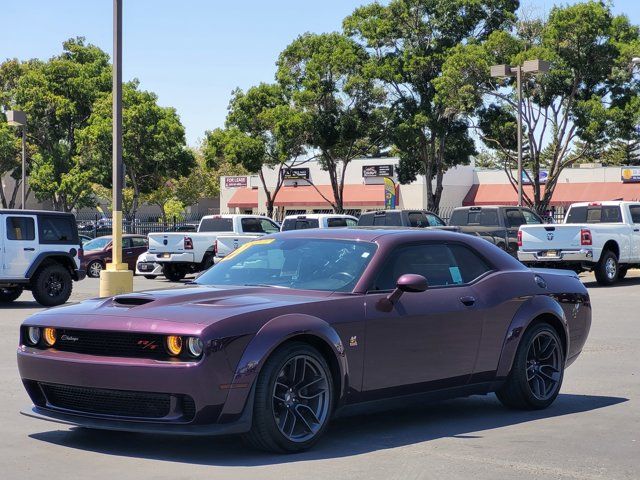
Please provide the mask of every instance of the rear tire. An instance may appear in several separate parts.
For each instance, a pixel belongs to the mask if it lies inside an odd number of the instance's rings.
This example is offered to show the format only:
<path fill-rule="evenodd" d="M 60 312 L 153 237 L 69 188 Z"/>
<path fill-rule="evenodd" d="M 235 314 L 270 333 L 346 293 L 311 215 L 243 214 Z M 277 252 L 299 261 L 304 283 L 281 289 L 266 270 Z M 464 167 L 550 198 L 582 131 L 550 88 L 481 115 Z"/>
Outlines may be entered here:
<path fill-rule="evenodd" d="M 71 294 L 73 284 L 71 276 L 67 268 L 60 264 L 51 264 L 38 270 L 32 278 L 31 283 L 31 288 L 34 299 L 40 304 L 47 307 L 60 305 L 65 303 L 69 298 Z"/>
<path fill-rule="evenodd" d="M 104 266 L 101 261 L 97 260 L 95 260 L 90 262 L 87 266 L 87 276 L 91 277 L 92 278 L 98 278 L 100 277 L 100 273 L 104 268 Z"/>
<path fill-rule="evenodd" d="M 258 449 L 278 453 L 292 453 L 304 451 L 315 445 L 325 431 L 332 413 L 334 395 L 332 378 L 329 366 L 323 356 L 313 346 L 300 342 L 292 342 L 275 351 L 266 361 L 256 381 L 253 409 L 253 423 L 250 432 L 243 437 L 252 446 Z"/>
<path fill-rule="evenodd" d="M 9 287 L 5 288 L 0 288 L 0 303 L 9 303 L 14 301 L 19 298 L 23 291 L 23 287 Z"/>
<path fill-rule="evenodd" d="M 178 282 L 183 279 L 186 275 L 186 271 L 182 268 L 172 265 L 165 265 L 164 270 L 164 276 L 170 281 L 174 282 Z"/>
<path fill-rule="evenodd" d="M 618 279 L 620 269 L 618 263 L 618 259 L 615 253 L 609 250 L 605 250 L 602 254 L 601 257 L 594 270 L 595 276 L 598 283 L 603 286 L 610 286 L 616 283 Z"/>
<path fill-rule="evenodd" d="M 511 370 L 503 386 L 496 391 L 496 395 L 502 404 L 509 408 L 533 410 L 546 408 L 553 403 L 559 392 L 562 384 L 565 363 L 563 346 L 555 329 L 547 323 L 539 323 L 528 329 L 525 333 L 518 347 Z"/>

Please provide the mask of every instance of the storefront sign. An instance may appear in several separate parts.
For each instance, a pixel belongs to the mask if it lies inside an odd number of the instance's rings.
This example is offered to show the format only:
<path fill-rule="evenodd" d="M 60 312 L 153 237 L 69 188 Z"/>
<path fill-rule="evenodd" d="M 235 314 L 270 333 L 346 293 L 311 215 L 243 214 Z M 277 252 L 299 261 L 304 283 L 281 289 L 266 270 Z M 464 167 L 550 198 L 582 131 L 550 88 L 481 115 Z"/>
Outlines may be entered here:
<path fill-rule="evenodd" d="M 394 181 L 389 177 L 385 177 L 384 179 L 385 205 L 385 209 L 389 210 L 390 209 L 395 209 L 397 203 L 397 199 L 396 186 Z"/>
<path fill-rule="evenodd" d="M 293 180 L 300 179 L 304 179 L 309 180 L 310 176 L 310 168 L 287 168 L 282 170 L 282 174 L 284 179 Z"/>
<path fill-rule="evenodd" d="M 533 172 L 525 172 L 523 169 L 522 176 L 522 184 L 524 185 L 528 185 L 532 183 Z M 539 178 L 539 184 L 543 185 L 547 183 L 548 177 L 548 171 L 544 170 L 540 170 L 542 171 L 539 171 L 538 180 Z"/>
<path fill-rule="evenodd" d="M 393 177 L 394 170 L 393 165 L 374 165 L 370 166 L 362 166 L 362 173 L 363 177 Z"/>
<path fill-rule="evenodd" d="M 623 183 L 640 183 L 640 168 L 632 168 L 626 167 L 621 169 L 621 179 Z"/>
<path fill-rule="evenodd" d="M 247 177 L 245 176 L 234 176 L 232 177 L 225 177 L 225 188 L 243 188 L 247 187 Z"/>

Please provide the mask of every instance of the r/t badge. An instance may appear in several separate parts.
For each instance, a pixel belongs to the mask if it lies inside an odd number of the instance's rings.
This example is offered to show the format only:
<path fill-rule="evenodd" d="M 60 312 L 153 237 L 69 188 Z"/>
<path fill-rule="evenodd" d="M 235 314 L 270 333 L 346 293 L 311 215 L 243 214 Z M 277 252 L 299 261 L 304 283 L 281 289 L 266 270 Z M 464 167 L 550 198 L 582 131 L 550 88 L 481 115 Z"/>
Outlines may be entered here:
<path fill-rule="evenodd" d="M 358 346 L 357 337 L 358 336 L 351 336 L 350 338 L 349 345 L 350 347 L 354 347 Z"/>

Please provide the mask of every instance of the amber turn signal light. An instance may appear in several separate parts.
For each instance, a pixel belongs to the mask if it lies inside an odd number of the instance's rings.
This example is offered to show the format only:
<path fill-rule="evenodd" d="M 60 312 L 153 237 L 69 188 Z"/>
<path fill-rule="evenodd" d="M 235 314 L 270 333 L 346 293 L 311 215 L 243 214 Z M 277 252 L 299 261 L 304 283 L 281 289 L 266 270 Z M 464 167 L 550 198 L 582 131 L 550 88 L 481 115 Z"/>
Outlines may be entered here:
<path fill-rule="evenodd" d="M 53 346 L 55 343 L 57 339 L 57 334 L 55 328 L 48 327 L 43 329 L 43 335 L 42 335 L 47 346 Z"/>
<path fill-rule="evenodd" d="M 182 352 L 183 344 L 182 337 L 178 336 L 167 336 L 166 341 L 166 347 L 169 354 L 173 356 L 177 356 Z"/>

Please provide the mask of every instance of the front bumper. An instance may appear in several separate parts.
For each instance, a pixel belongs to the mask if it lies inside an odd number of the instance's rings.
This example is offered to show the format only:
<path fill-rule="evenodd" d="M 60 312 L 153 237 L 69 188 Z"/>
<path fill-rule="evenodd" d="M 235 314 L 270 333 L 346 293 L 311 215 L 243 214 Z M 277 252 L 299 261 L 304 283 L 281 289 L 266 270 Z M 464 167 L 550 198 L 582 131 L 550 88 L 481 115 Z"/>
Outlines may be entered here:
<path fill-rule="evenodd" d="M 96 428 L 144 432 L 197 434 L 208 435 L 238 432 L 247 426 L 241 423 L 243 415 L 226 416 L 227 423 L 216 423 L 224 413 L 229 390 L 222 389 L 221 385 L 231 382 L 232 374 L 228 368 L 226 358 L 222 352 L 209 353 L 199 362 L 170 362 L 139 358 L 105 357 L 53 350 L 41 350 L 20 346 L 17 353 L 18 366 L 21 378 L 34 404 L 31 410 L 23 413 L 39 418 L 75 425 Z M 148 393 L 170 394 L 172 398 L 188 395 L 193 401 L 195 412 L 191 420 L 169 416 L 162 418 L 150 418 L 72 410 L 50 401 L 40 388 L 40 384 L 55 384 L 63 386 Z M 232 406 L 234 411 L 241 412 L 246 409 L 244 404 Z M 249 394 L 249 387 L 246 393 L 245 401 Z"/>
<path fill-rule="evenodd" d="M 572 262 L 573 263 L 594 263 L 594 254 L 592 249 L 581 248 L 583 249 L 571 250 L 552 250 L 553 255 L 548 254 L 549 250 L 539 250 L 531 251 L 519 249 L 517 255 L 519 260 L 524 263 L 536 263 L 534 262 L 545 263 Z"/>

